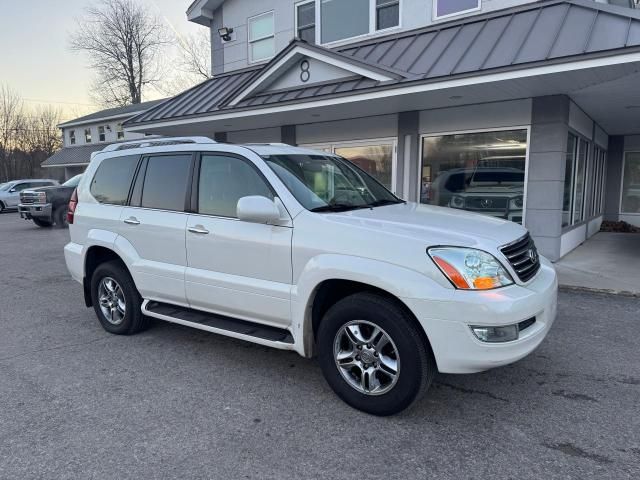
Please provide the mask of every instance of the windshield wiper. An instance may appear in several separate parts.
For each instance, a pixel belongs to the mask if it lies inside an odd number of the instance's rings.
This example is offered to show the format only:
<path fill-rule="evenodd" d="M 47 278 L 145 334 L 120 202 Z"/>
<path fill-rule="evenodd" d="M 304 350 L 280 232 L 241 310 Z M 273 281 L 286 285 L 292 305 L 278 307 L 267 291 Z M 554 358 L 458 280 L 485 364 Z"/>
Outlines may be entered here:
<path fill-rule="evenodd" d="M 381 199 L 373 202 L 368 203 L 368 206 L 373 207 L 403 203 L 407 203 L 405 201 L 401 200 L 400 200 Z"/>
<path fill-rule="evenodd" d="M 370 206 L 366 204 L 357 205 L 336 203 L 337 204 L 330 204 L 322 206 L 316 207 L 310 210 L 312 212 L 341 212 L 346 211 L 366 208 L 370 208 Z"/>

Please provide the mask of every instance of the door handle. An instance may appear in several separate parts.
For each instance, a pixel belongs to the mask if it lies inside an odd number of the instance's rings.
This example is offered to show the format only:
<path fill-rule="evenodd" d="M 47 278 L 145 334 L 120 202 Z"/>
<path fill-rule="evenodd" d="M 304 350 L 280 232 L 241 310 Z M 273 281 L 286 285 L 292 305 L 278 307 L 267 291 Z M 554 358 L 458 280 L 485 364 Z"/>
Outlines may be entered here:
<path fill-rule="evenodd" d="M 132 225 L 138 225 L 141 223 L 134 217 L 130 217 L 126 219 L 125 218 L 124 223 Z"/>
<path fill-rule="evenodd" d="M 201 225 L 197 225 L 193 227 L 188 227 L 188 231 L 195 234 L 209 234 L 210 232 L 202 226 Z"/>

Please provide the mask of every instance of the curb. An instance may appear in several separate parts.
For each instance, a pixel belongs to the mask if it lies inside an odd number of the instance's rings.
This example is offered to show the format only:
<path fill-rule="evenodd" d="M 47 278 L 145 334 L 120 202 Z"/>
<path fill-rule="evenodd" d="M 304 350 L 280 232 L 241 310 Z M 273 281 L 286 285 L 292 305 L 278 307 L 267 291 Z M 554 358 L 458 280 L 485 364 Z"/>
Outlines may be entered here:
<path fill-rule="evenodd" d="M 640 298 L 640 293 L 620 290 L 604 289 L 600 289 L 588 287 L 581 286 L 567 285 L 559 285 L 559 290 L 561 291 L 602 294 Z"/>

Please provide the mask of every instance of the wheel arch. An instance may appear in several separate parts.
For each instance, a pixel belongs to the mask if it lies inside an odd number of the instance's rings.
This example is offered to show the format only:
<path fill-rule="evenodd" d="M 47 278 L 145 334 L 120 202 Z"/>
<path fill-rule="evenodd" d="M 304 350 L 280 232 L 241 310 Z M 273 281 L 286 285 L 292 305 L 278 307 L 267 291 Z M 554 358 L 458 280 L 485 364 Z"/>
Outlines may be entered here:
<path fill-rule="evenodd" d="M 428 336 L 415 314 L 402 298 L 419 298 L 427 295 L 430 280 L 418 272 L 397 266 L 361 258 L 350 258 L 348 267 L 344 265 L 344 258 L 328 258 L 337 256 L 331 255 L 321 259 L 314 259 L 313 264 L 300 277 L 294 296 L 293 309 L 293 325 L 300 344 L 298 350 L 308 357 L 315 355 L 315 341 L 317 330 L 322 318 L 329 308 L 340 300 L 350 295 L 361 292 L 370 292 L 388 299 L 408 313 L 423 336 L 424 341 L 430 347 Z"/>
<path fill-rule="evenodd" d="M 93 307 L 93 302 L 91 296 L 91 279 L 98 266 L 109 261 L 117 261 L 129 272 L 128 268 L 122 257 L 112 249 L 101 245 L 94 245 L 89 247 L 85 255 L 85 259 L 83 281 L 83 286 L 85 303 L 87 307 Z"/>

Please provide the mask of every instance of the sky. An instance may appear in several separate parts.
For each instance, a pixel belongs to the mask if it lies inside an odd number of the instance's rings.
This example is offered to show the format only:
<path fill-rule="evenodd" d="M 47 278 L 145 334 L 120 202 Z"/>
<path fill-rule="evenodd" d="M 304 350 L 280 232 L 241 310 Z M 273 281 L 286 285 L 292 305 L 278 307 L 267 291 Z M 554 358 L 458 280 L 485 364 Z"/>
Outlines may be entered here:
<path fill-rule="evenodd" d="M 26 107 L 50 103 L 62 109 L 65 120 L 101 109 L 94 105 L 89 95 L 92 73 L 87 67 L 85 54 L 70 51 L 69 36 L 74 30 L 77 18 L 82 16 L 84 8 L 96 0 L 0 0 L 0 84 L 7 84 L 24 98 Z M 204 27 L 187 22 L 185 13 L 192 0 L 136 0 L 150 8 L 172 28 L 181 34 L 195 33 Z M 151 100 L 153 96 L 145 99 Z"/>

